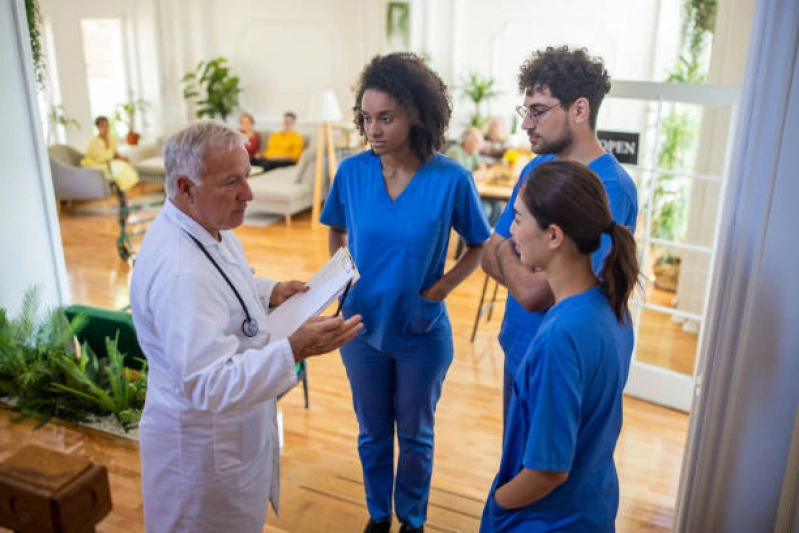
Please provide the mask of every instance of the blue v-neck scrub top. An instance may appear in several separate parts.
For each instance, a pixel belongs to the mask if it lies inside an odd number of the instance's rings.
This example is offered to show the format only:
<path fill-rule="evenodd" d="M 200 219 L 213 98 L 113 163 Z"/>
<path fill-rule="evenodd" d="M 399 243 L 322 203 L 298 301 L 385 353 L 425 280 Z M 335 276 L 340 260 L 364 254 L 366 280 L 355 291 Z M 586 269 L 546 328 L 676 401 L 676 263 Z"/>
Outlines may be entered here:
<path fill-rule="evenodd" d="M 515 374 L 500 467 L 489 494 L 480 529 L 481 533 L 557 531 L 575 533 L 610 533 L 614 531 L 619 498 L 618 481 L 613 455 L 622 425 L 622 394 L 628 376 L 634 341 L 632 322 L 628 313 L 623 323 L 619 323 L 602 289 L 598 286 L 587 291 L 567 298 L 553 306 L 546 314 L 536 337 Z M 566 481 L 537 502 L 515 510 L 502 509 L 493 498 L 496 489 L 513 479 L 523 468 L 570 473 Z"/>
<path fill-rule="evenodd" d="M 325 225 L 345 228 L 348 233 L 348 246 L 362 277 L 349 292 L 342 309 L 345 317 L 361 313 L 365 327 L 360 335 L 363 340 L 378 349 L 409 347 L 423 343 L 426 335 L 437 331 L 451 336 L 449 321 L 444 303 L 425 299 L 420 295 L 443 276 L 451 227 L 469 244 L 479 244 L 488 239 L 490 233 L 473 180 L 469 172 L 456 162 L 438 153 L 422 164 L 401 194 L 393 201 L 389 196 L 383 179 L 380 158 L 371 151 L 366 151 L 346 159 L 341 163 L 319 219 Z"/>

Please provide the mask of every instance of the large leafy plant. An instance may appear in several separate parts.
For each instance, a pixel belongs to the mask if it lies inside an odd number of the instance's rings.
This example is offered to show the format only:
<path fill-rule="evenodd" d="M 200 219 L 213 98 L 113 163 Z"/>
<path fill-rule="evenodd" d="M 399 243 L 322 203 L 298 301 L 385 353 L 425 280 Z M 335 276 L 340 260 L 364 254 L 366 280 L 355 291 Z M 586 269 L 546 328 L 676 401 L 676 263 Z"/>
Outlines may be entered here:
<path fill-rule="evenodd" d="M 124 367 L 124 355 L 117 349 L 117 338 L 106 340 L 107 358 L 99 358 L 86 343 L 78 353 L 75 347 L 75 335 L 85 327 L 88 321 L 80 314 L 70 322 L 61 308 L 50 311 L 42 318 L 38 317 L 39 291 L 35 287 L 26 292 L 19 317 L 9 319 L 6 310 L 0 308 L 0 397 L 17 413 L 11 418 L 16 421 L 26 418 L 34 418 L 39 428 L 55 417 L 72 422 L 85 422 L 97 417 L 113 416 L 126 431 L 138 422 L 143 407 L 146 387 L 146 364 L 142 361 L 142 369 L 138 372 Z"/>
<path fill-rule="evenodd" d="M 241 92 L 239 77 L 232 74 L 227 64 L 227 59 L 221 56 L 208 61 L 200 61 L 194 71 L 186 74 L 182 79 L 184 86 L 183 97 L 196 104 L 196 117 L 220 118 L 224 121 L 234 110 L 238 104 L 238 99 Z"/>
<path fill-rule="evenodd" d="M 146 361 L 138 360 L 142 365 L 140 372 L 124 367 L 124 354 L 118 350 L 118 334 L 114 339 L 106 338 L 107 359 L 101 361 L 87 343 L 83 344 L 80 358 L 62 358 L 59 363 L 67 379 L 66 383 L 54 383 L 55 388 L 91 403 L 104 415 L 113 415 L 119 424 L 127 431 L 136 425 L 141 417 L 146 391 Z"/>
<path fill-rule="evenodd" d="M 80 329 L 84 323 L 84 318 L 77 318 L 70 324 L 61 310 L 48 312 L 42 320 L 38 318 L 39 291 L 35 288 L 26 292 L 19 317 L 9 319 L 5 310 L 0 310 L 0 396 L 11 400 L 17 414 L 13 419 L 34 418 L 39 428 L 55 416 L 70 421 L 84 421 L 94 412 L 86 401 L 73 401 L 67 393 L 52 389 L 53 383 L 64 382 L 64 376 L 59 361 L 68 358 L 74 358 L 73 332 Z"/>

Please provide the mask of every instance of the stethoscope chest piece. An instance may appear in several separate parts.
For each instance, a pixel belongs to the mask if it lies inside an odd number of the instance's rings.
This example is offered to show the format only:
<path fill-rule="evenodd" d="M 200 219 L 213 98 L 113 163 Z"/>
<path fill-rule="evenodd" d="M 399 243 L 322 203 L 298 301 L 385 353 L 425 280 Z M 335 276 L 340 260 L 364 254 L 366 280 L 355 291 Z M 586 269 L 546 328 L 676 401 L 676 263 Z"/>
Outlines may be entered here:
<path fill-rule="evenodd" d="M 257 321 L 253 319 L 247 318 L 242 324 L 242 331 L 245 336 L 251 338 L 256 336 L 259 330 L 259 326 Z"/>

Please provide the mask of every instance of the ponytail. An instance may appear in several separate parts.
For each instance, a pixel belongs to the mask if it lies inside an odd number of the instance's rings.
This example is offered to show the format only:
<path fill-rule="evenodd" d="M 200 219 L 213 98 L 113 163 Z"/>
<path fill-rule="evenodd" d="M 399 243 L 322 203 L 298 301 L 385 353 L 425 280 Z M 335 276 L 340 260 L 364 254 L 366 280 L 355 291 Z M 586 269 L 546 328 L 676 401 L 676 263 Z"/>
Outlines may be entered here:
<path fill-rule="evenodd" d="M 542 230 L 556 223 L 574 243 L 578 252 L 587 256 L 600 249 L 602 234 L 609 234 L 611 239 L 611 248 L 599 273 L 600 285 L 618 321 L 623 324 L 628 311 L 628 300 L 638 280 L 639 270 L 634 237 L 626 227 L 618 226 L 612 219 L 606 192 L 600 179 L 587 166 L 571 161 L 552 161 L 542 163 L 533 169 L 519 195 Z"/>
<path fill-rule="evenodd" d="M 600 284 L 619 322 L 623 323 L 628 311 L 628 300 L 638 279 L 639 267 L 636 255 L 636 244 L 633 236 L 625 226 L 619 226 L 612 222 L 606 231 L 611 237 L 611 247 L 604 261 L 600 276 Z"/>

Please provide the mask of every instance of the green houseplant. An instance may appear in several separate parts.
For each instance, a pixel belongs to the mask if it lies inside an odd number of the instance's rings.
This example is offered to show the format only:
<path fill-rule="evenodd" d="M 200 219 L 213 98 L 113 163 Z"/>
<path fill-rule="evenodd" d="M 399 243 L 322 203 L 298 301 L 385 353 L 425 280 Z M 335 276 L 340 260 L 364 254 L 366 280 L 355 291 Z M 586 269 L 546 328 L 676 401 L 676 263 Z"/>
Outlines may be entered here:
<path fill-rule="evenodd" d="M 670 241 L 679 241 L 684 238 L 687 227 L 688 189 L 678 172 L 689 167 L 699 127 L 698 118 L 688 110 L 675 105 L 669 111 L 661 123 L 662 134 L 658 154 L 658 168 L 663 170 L 654 177 L 653 206 L 651 221 L 651 234 L 654 238 Z M 717 0 L 685 0 L 683 7 L 683 21 L 681 37 L 681 53 L 672 72 L 667 76 L 667 81 L 673 83 L 704 83 L 706 79 L 703 62 L 703 56 L 708 40 L 714 30 Z M 655 286 L 668 290 L 676 290 L 679 273 L 680 257 L 675 247 L 663 246 L 654 266 Z"/>
<path fill-rule="evenodd" d="M 52 144 L 56 137 L 56 130 L 58 126 L 62 126 L 66 129 L 73 127 L 80 129 L 80 123 L 75 119 L 67 116 L 62 105 L 51 105 L 48 111 L 47 118 L 47 140 L 48 144 Z"/>
<path fill-rule="evenodd" d="M 38 0 L 25 0 L 26 15 L 34 70 L 34 75 L 38 86 L 40 90 L 44 90 L 47 76 L 47 72 L 42 43 L 41 39 L 42 17 Z"/>
<path fill-rule="evenodd" d="M 77 315 L 70 322 L 62 309 L 55 309 L 39 317 L 39 290 L 35 287 L 26 292 L 19 316 L 11 319 L 5 309 L 0 309 L 0 398 L 16 413 L 12 418 L 15 422 L 25 418 L 35 418 L 37 429 L 55 417 L 72 422 L 85 423 L 103 417 L 113 416 L 126 432 L 137 423 L 143 407 L 146 384 L 146 366 L 142 363 L 142 369 L 135 372 L 123 366 L 124 356 L 117 348 L 117 338 L 106 340 L 108 357 L 100 359 L 85 343 L 79 353 L 75 345 L 75 334 L 87 326 L 86 316 Z"/>
<path fill-rule="evenodd" d="M 469 125 L 481 128 L 486 124 L 487 118 L 482 115 L 482 103 L 491 99 L 500 93 L 495 89 L 496 79 L 489 77 L 484 77 L 476 73 L 470 73 L 461 90 L 464 96 L 471 100 L 474 105 L 474 111 L 470 118 Z"/>
<path fill-rule="evenodd" d="M 239 77 L 232 74 L 227 64 L 227 59 L 221 56 L 208 61 L 200 61 L 193 72 L 187 73 L 182 79 L 184 86 L 183 97 L 189 101 L 196 102 L 196 115 L 199 119 L 204 117 L 226 119 L 231 114 L 238 104 L 238 99 L 241 92 Z"/>
<path fill-rule="evenodd" d="M 127 128 L 126 142 L 130 145 L 137 145 L 140 138 L 140 133 L 136 131 L 135 121 L 137 113 L 141 115 L 148 105 L 148 102 L 142 99 L 131 99 L 126 102 L 118 104 L 115 109 L 114 120 L 125 124 Z"/>

